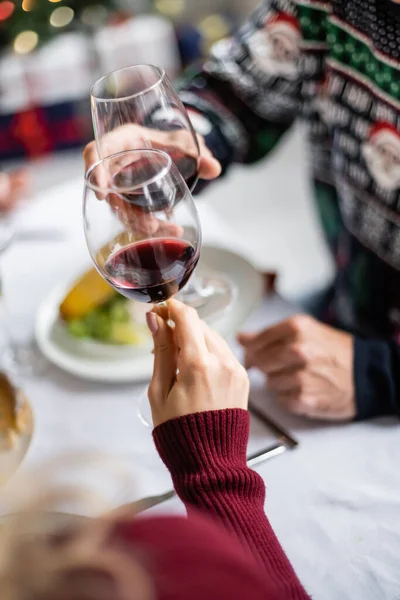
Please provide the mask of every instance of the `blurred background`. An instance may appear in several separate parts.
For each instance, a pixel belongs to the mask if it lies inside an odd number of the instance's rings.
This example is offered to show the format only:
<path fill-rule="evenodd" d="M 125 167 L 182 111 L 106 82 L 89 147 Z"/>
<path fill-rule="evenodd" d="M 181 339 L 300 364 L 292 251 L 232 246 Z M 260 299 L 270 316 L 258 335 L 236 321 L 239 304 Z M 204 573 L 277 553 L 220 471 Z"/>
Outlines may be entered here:
<path fill-rule="evenodd" d="M 230 35 L 258 4 L 258 0 L 0 0 L 0 167 L 7 170 L 20 165 L 27 166 L 30 174 L 30 197 L 40 197 L 44 192 L 58 195 L 54 186 L 83 177 L 82 146 L 93 137 L 89 101 L 89 87 L 101 74 L 131 64 L 150 63 L 163 67 L 174 80 L 183 68 L 204 56 L 215 41 Z M 226 178 L 209 187 L 201 197 L 201 202 L 209 202 L 226 223 L 238 231 L 249 259 L 262 269 L 273 269 L 279 272 L 279 287 L 288 297 L 297 298 L 313 289 L 325 286 L 332 275 L 332 264 L 325 247 L 310 199 L 303 129 L 298 124 L 266 161 L 249 167 L 235 166 Z M 243 211 L 243 200 L 252 196 L 252 206 Z"/>
<path fill-rule="evenodd" d="M 88 102 L 89 87 L 99 75 L 131 64 L 150 63 L 163 67 L 172 78 L 176 77 L 183 67 L 203 56 L 215 41 L 230 34 L 240 19 L 254 7 L 256 0 L 137 0 L 0 0 L 0 161 L 6 161 L 22 157 L 31 158 L 81 145 L 91 137 L 91 126 Z"/>

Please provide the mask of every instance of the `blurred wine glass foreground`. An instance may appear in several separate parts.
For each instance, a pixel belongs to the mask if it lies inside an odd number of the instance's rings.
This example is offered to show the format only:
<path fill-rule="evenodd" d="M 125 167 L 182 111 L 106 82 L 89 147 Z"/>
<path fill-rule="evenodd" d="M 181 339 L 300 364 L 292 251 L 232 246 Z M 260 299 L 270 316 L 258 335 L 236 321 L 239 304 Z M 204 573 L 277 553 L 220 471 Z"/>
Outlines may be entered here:
<path fill-rule="evenodd" d="M 14 236 L 14 230 L 10 220 L 3 216 L 0 220 L 0 370 L 12 372 L 14 377 L 21 375 L 37 375 L 42 373 L 47 363 L 35 345 L 29 316 L 26 309 L 23 295 L 14 294 L 11 303 L 7 290 L 7 284 L 5 285 L 2 271 L 4 254 L 12 243 Z"/>
<path fill-rule="evenodd" d="M 191 192 L 198 181 L 198 170 L 200 153 L 198 140 L 185 108 L 164 71 L 152 65 L 137 65 L 115 71 L 99 79 L 91 88 L 91 100 L 93 123 L 98 154 L 101 159 L 117 152 L 143 148 L 163 150 L 169 155 Z M 179 299 L 201 311 L 202 316 L 221 311 L 229 305 L 232 299 L 232 290 L 229 281 L 221 275 L 212 272 L 207 276 L 200 277 L 195 273 L 189 284 L 180 295 Z"/>
<path fill-rule="evenodd" d="M 4 254 L 12 240 L 13 232 L 8 220 L 2 217 L 0 220 L 0 369 L 3 371 L 8 368 L 12 359 L 12 352 L 8 318 L 4 296 L 2 270 L 2 261 Z"/>

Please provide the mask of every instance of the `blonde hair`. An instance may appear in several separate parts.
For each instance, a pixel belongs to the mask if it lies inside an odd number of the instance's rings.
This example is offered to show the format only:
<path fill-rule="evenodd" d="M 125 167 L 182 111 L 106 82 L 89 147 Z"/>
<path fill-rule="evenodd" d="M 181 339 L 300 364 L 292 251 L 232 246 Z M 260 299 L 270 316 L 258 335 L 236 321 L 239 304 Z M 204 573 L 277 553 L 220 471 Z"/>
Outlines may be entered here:
<path fill-rule="evenodd" d="M 99 455 L 80 454 L 66 458 L 49 461 L 39 469 L 19 477 L 1 498 L 9 514 L 0 524 L 0 586 L 1 600 L 149 600 L 154 600 L 153 584 L 143 562 L 139 558 L 139 550 L 111 539 L 117 523 L 133 518 L 133 511 L 112 510 L 102 495 L 82 486 L 54 484 L 54 476 L 66 467 L 88 465 L 101 466 L 102 471 L 108 470 L 115 479 L 125 480 L 128 471 L 122 469 L 120 463 Z M 90 511 L 96 517 L 80 517 L 59 511 L 59 506 L 72 501 L 75 505 L 80 504 L 86 513 Z"/>

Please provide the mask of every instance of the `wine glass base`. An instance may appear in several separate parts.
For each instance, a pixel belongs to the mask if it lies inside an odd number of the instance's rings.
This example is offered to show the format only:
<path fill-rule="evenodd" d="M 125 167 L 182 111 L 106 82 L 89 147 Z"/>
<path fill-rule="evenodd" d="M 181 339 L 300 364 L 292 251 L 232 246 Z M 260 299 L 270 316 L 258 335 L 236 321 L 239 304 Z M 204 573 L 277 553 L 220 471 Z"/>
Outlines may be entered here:
<path fill-rule="evenodd" d="M 196 309 L 201 319 L 205 319 L 217 316 L 228 308 L 232 303 L 236 294 L 236 288 L 233 282 L 229 278 L 222 274 L 213 274 L 205 275 L 200 278 L 201 284 L 200 286 L 189 287 L 183 290 L 177 295 L 177 299 L 189 306 Z"/>
<path fill-rule="evenodd" d="M 148 397 L 148 385 L 139 396 L 137 406 L 137 416 L 141 424 L 148 429 L 151 430 L 153 429 L 153 425 L 152 416 L 150 405 Z"/>

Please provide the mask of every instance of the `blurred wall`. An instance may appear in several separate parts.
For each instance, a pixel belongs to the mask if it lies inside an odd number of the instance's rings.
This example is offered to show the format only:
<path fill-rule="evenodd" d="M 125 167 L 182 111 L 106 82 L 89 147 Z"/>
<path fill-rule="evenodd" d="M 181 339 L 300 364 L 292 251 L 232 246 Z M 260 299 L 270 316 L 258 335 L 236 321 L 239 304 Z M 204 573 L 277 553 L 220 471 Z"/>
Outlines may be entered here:
<path fill-rule="evenodd" d="M 238 14 L 243 15 L 245 18 L 260 2 L 260 0 L 232 0 L 229 4 L 234 10 L 238 12 Z"/>
<path fill-rule="evenodd" d="M 177 0 L 182 6 L 182 14 L 183 18 L 189 17 L 194 18 L 216 12 L 233 11 L 244 17 L 247 15 L 259 4 L 260 0 Z M 139 12 L 146 10 L 148 4 L 147 0 L 119 0 L 119 4 L 122 8 Z"/>
<path fill-rule="evenodd" d="M 258 4 L 260 0 L 185 0 L 186 10 L 187 13 L 198 14 L 200 13 L 204 14 L 225 11 L 236 11 L 240 14 L 245 15 L 249 13 Z"/>

